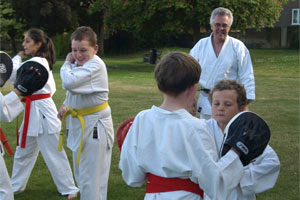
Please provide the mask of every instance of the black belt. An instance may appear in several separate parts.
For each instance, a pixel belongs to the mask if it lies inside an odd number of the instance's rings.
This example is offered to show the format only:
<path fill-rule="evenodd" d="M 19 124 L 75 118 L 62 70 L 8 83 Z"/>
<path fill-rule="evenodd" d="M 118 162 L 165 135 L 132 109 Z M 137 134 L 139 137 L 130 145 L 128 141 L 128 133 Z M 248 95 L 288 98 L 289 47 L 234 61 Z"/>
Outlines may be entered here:
<path fill-rule="evenodd" d="M 210 93 L 210 89 L 202 88 L 199 90 L 203 91 L 208 94 Z"/>

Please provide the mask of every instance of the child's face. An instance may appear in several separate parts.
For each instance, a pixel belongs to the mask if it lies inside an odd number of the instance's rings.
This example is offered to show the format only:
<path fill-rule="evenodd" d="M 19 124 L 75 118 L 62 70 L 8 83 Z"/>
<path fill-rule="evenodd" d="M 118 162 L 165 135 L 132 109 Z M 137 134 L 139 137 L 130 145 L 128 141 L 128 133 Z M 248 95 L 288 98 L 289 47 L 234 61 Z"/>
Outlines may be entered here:
<path fill-rule="evenodd" d="M 22 44 L 23 48 L 24 46 L 24 51 L 26 55 L 28 55 L 35 56 L 35 55 L 41 46 L 43 44 L 40 42 L 35 43 L 35 42 L 27 33 L 24 38 L 24 40 Z"/>
<path fill-rule="evenodd" d="M 79 41 L 77 40 L 72 40 L 72 54 L 76 61 L 77 61 L 77 65 L 81 66 L 89 60 L 92 59 L 97 52 L 98 50 L 98 46 L 91 46 L 89 42 L 89 41 L 84 39 L 84 40 Z"/>
<path fill-rule="evenodd" d="M 239 109 L 237 101 L 237 93 L 233 90 L 224 90 L 222 91 L 215 91 L 212 96 L 212 115 L 214 119 L 219 123 L 217 124 L 223 124 L 227 125 L 230 120 L 237 114 L 243 110 Z"/>

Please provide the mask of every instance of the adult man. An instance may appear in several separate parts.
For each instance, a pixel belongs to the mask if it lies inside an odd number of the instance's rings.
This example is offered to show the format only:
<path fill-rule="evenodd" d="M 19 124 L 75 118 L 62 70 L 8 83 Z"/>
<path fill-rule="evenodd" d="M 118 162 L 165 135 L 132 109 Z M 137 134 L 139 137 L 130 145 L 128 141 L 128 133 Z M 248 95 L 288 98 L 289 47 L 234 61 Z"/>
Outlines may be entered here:
<path fill-rule="evenodd" d="M 209 119 L 211 118 L 211 106 L 208 97 L 210 91 L 219 80 L 235 80 L 243 84 L 246 89 L 248 103 L 255 100 L 255 88 L 253 68 L 249 52 L 245 45 L 240 41 L 228 35 L 230 29 L 233 21 L 233 17 L 231 11 L 225 8 L 220 7 L 213 10 L 210 20 L 211 28 L 213 32 L 209 37 L 201 39 L 190 51 L 190 55 L 194 57 L 200 64 L 202 71 L 199 82 L 201 86 L 197 109 L 197 112 L 200 113 L 200 118 Z"/>

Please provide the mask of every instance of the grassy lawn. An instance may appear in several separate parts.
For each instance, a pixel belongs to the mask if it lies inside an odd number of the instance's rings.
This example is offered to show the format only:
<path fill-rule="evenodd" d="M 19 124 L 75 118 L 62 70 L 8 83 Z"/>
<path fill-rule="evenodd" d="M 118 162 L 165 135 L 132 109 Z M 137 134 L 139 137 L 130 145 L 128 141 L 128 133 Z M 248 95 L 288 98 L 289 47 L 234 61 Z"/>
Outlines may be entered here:
<path fill-rule="evenodd" d="M 299 51 L 291 50 L 250 50 L 254 69 L 256 85 L 256 102 L 249 109 L 258 113 L 267 121 L 271 129 L 272 135 L 270 144 L 277 153 L 281 162 L 281 171 L 276 186 L 272 189 L 257 196 L 258 200 L 271 200 L 282 199 L 295 200 L 299 199 L 299 66 Z M 156 86 L 153 76 L 154 65 L 146 64 L 142 64 L 142 56 L 144 52 L 123 56 L 103 57 L 108 69 L 109 79 L 110 98 L 109 102 L 112 109 L 112 114 L 114 125 L 115 133 L 121 122 L 130 117 L 134 117 L 141 110 L 150 108 L 153 105 L 160 105 L 162 97 Z M 54 200 L 65 199 L 65 197 L 60 197 L 51 178 L 51 176 L 43 160 L 42 156 L 39 156 L 28 183 L 26 190 L 22 193 L 15 196 L 15 200 L 34 200 L 41 199 Z M 116 143 L 113 149 L 112 163 L 109 182 L 108 197 L 109 200 L 138 200 L 143 199 L 145 188 L 130 188 L 123 182 L 118 165 L 120 153 Z M 61 83 L 59 75 L 59 69 L 63 61 L 57 61 L 54 71 L 56 82 L 57 90 L 53 98 L 59 108 L 64 99 L 65 93 L 61 88 Z M 5 132 L 11 146 L 15 150 L 16 140 L 15 132 L 16 126 L 16 121 L 9 123 L 1 123 L 1 126 Z M 5 159 L 9 173 L 11 173 L 13 161 L 13 157 L 6 154 Z M 167 48 L 163 48 L 163 55 L 170 51 L 178 50 L 186 52 L 190 49 Z M 7 84 L 1 91 L 5 94 L 12 88 Z M 66 149 L 70 162 L 72 158 L 70 150 Z"/>

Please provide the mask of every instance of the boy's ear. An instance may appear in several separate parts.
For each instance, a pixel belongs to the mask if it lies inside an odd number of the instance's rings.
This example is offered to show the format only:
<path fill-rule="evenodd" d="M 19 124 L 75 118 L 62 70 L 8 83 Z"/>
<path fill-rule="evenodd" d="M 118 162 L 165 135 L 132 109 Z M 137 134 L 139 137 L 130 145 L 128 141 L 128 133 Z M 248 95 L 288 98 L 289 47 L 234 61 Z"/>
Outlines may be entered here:
<path fill-rule="evenodd" d="M 193 93 L 197 91 L 198 85 L 198 83 L 194 83 L 196 84 L 190 86 L 189 88 L 188 86 L 188 91 Z"/>
<path fill-rule="evenodd" d="M 244 105 L 240 106 L 239 111 L 241 112 L 249 110 L 248 109 L 248 107 Z"/>
<path fill-rule="evenodd" d="M 99 48 L 98 45 L 95 45 L 94 49 L 95 53 L 96 55 L 97 53 Z"/>

